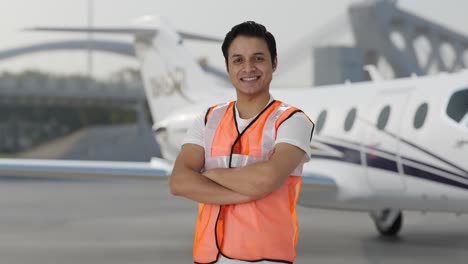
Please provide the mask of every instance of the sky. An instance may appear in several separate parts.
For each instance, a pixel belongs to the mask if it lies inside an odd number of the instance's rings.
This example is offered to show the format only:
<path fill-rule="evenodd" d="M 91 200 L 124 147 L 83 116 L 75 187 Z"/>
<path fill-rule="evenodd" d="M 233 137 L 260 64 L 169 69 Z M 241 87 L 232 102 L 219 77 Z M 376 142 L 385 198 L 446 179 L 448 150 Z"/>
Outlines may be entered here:
<path fill-rule="evenodd" d="M 168 18 L 177 29 L 214 36 L 222 38 L 233 25 L 248 20 L 253 20 L 264 24 L 277 38 L 279 67 L 281 67 L 282 55 L 288 56 L 290 48 L 311 41 L 310 37 L 333 20 L 346 14 L 348 6 L 358 0 L 298 0 L 294 1 L 252 0 L 221 1 L 217 0 L 126 0 L 43 0 L 39 1 L 27 0 L 0 0 L 0 50 L 57 40 L 78 39 L 86 39 L 85 35 L 57 33 L 31 32 L 23 31 L 23 28 L 38 26 L 86 26 L 88 22 L 88 4 L 93 3 L 93 26 L 129 26 L 136 18 L 146 15 L 159 14 Z M 56 51 L 23 56 L 0 62 L 0 71 L 18 72 L 27 69 L 38 69 L 47 72 L 69 74 L 77 73 L 87 74 L 87 57 L 84 51 Z M 450 0 L 400 0 L 397 5 L 406 10 L 438 22 L 462 33 L 468 33 L 466 11 L 468 7 L 468 1 Z M 280 85 L 301 86 L 311 85 L 312 65 L 310 51 L 299 51 L 303 53 L 296 65 L 275 78 L 275 82 Z M 139 67 L 136 60 L 95 51 L 93 55 L 93 76 L 103 79 L 123 67 Z M 223 57 L 218 43 L 191 43 L 187 44 L 196 58 L 205 57 L 210 64 L 223 69 Z M 328 41 L 352 41 L 343 32 L 331 32 Z M 131 42 L 131 37 L 112 37 L 124 41 Z"/>

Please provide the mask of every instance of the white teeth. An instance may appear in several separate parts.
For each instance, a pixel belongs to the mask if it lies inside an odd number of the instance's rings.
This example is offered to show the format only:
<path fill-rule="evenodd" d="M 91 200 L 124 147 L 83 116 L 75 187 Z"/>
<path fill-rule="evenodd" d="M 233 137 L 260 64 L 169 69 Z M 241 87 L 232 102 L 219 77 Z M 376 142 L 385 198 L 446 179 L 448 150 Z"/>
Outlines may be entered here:
<path fill-rule="evenodd" d="M 251 77 L 247 78 L 240 78 L 244 81 L 252 81 L 258 79 L 258 77 Z"/>

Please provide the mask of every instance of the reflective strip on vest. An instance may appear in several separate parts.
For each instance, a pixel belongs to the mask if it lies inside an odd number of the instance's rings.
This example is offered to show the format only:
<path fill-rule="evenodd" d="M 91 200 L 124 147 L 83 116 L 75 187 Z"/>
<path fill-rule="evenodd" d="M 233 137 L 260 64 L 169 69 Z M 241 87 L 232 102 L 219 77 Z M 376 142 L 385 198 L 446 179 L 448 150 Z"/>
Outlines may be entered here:
<path fill-rule="evenodd" d="M 195 233 L 193 256 L 196 263 L 212 263 L 218 260 L 220 253 L 227 258 L 249 261 L 269 260 L 290 263 L 294 260 L 296 255 L 295 248 L 298 236 L 298 229 L 295 205 L 298 197 L 302 181 L 300 176 L 302 172 L 302 163 L 291 174 L 280 188 L 260 199 L 245 203 L 219 206 L 206 204 L 199 204 L 199 213 Z M 282 122 L 299 110 L 285 104 L 280 101 L 273 101 L 245 128 L 243 132 L 239 133 L 235 119 L 234 101 L 208 109 L 205 130 L 205 169 L 241 167 L 265 160 L 274 147 L 277 131 Z"/>

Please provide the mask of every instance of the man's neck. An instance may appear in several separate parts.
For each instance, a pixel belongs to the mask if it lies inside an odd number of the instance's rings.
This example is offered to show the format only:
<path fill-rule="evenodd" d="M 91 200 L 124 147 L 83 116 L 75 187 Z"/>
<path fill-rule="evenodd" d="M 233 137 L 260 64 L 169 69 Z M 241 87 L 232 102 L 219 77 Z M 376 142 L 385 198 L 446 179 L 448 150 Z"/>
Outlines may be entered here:
<path fill-rule="evenodd" d="M 239 96 L 238 94 L 236 105 L 237 109 L 239 113 L 239 117 L 243 119 L 249 119 L 255 116 L 265 108 L 270 99 L 270 94 L 268 93 L 264 93 L 257 96 Z"/>

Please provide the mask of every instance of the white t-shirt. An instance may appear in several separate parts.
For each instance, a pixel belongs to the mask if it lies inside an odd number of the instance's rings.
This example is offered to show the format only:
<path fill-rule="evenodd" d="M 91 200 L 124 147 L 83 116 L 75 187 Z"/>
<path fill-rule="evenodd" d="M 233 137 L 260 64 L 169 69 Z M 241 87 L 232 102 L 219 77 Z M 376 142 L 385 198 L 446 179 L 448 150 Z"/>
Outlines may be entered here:
<path fill-rule="evenodd" d="M 313 128 L 307 117 L 302 113 L 298 112 L 283 122 L 278 129 L 275 144 L 282 143 L 287 143 L 295 146 L 301 149 L 305 152 L 306 157 L 305 161 L 309 161 L 311 153 L 310 142 L 312 136 Z M 203 112 L 198 115 L 189 129 L 185 138 L 184 139 L 182 144 L 186 144 L 189 143 L 199 145 L 204 147 L 204 131 L 205 127 L 204 120 L 206 112 Z M 242 132 L 255 117 L 248 119 L 243 119 L 239 117 L 237 107 L 235 107 L 236 120 L 239 128 L 239 132 Z M 273 100 L 271 97 L 270 102 Z"/>

